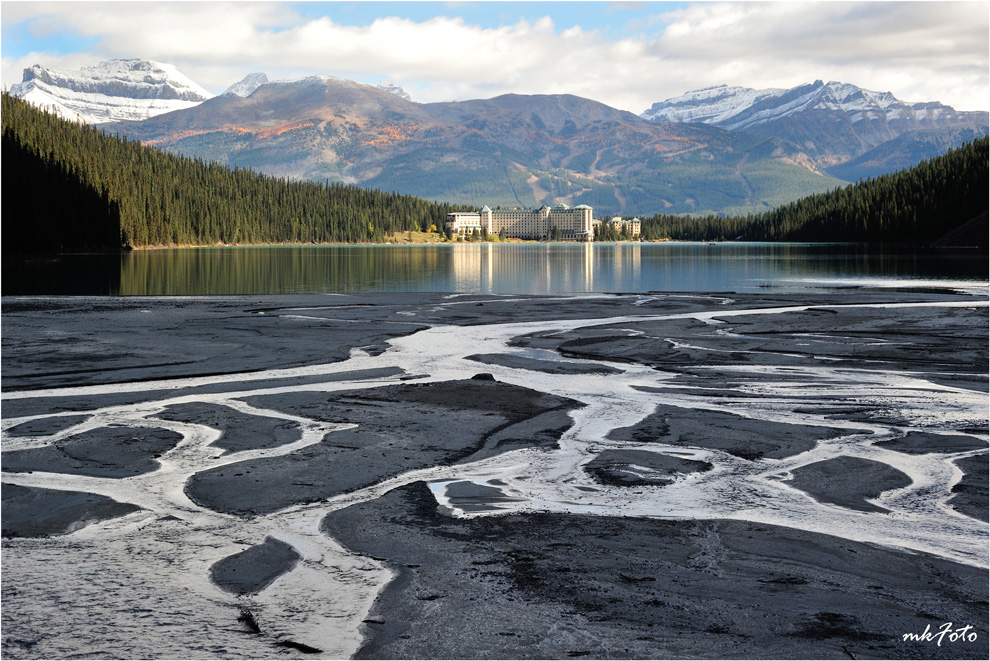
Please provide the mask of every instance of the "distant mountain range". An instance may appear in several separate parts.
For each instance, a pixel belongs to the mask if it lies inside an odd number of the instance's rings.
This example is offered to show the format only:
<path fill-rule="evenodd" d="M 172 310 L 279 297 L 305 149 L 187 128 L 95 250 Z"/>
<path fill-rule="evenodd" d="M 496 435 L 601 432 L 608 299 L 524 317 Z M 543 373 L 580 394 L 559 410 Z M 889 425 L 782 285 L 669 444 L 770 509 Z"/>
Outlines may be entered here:
<path fill-rule="evenodd" d="M 808 193 L 828 190 L 842 183 L 815 170 L 801 150 L 785 142 L 702 125 L 656 124 L 597 102 L 570 95 L 505 95 L 493 99 L 446 103 L 418 104 L 384 89 L 321 75 L 294 82 L 275 82 L 262 85 L 246 98 L 223 94 L 192 108 L 140 121 L 108 124 L 103 128 L 171 151 L 290 178 L 339 181 L 469 205 L 537 207 L 541 204 L 589 204 L 601 212 L 622 214 L 743 212 L 765 209 Z"/>
<path fill-rule="evenodd" d="M 537 206 L 541 204 L 590 204 L 601 214 L 645 215 L 655 213 L 755 213 L 859 178 L 906 167 L 987 132 L 987 113 L 961 113 L 940 104 L 903 104 L 888 94 L 871 93 L 849 85 L 816 83 L 788 90 L 752 90 L 726 87 L 708 88 L 657 104 L 640 116 L 572 95 L 506 95 L 487 100 L 418 104 L 392 82 L 374 86 L 326 76 L 271 83 L 263 73 L 252 74 L 214 98 L 170 66 L 142 60 L 116 60 L 76 72 L 52 72 L 37 66 L 25 71 L 25 81 L 10 92 L 71 117 L 170 151 L 289 178 L 339 181 L 469 205 Z"/>
<path fill-rule="evenodd" d="M 700 123 L 767 137 L 781 138 L 796 145 L 813 159 L 816 165 L 839 178 L 851 180 L 902 170 L 988 133 L 988 112 L 961 112 L 937 102 L 904 103 L 888 92 L 873 92 L 849 84 L 819 81 L 789 89 L 757 90 L 723 85 L 699 90 L 655 104 L 640 116 L 651 121 Z"/>

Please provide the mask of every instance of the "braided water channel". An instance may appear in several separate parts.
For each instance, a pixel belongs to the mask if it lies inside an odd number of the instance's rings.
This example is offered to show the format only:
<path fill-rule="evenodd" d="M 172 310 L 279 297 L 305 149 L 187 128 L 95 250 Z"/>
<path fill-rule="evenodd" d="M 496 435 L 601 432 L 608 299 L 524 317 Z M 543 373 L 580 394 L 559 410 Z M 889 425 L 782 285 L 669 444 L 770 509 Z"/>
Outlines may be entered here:
<path fill-rule="evenodd" d="M 735 519 L 785 526 L 939 556 L 977 567 L 987 567 L 987 524 L 958 512 L 948 502 L 962 474 L 954 461 L 986 453 L 987 433 L 967 432 L 980 446 L 966 452 L 905 454 L 877 444 L 913 432 L 960 435 L 960 429 L 986 429 L 986 393 L 936 383 L 923 375 L 872 366 L 830 365 L 827 359 L 812 365 L 697 366 L 718 374 L 719 388 L 678 384 L 677 375 L 635 363 L 581 360 L 512 342 L 516 338 L 593 327 L 691 319 L 717 326 L 733 315 L 785 315 L 808 310 L 808 305 L 590 319 L 434 327 L 389 341 L 389 350 L 376 356 L 354 349 L 348 361 L 248 374 L 3 393 L 3 400 L 30 398 L 51 402 L 49 413 L 3 420 L 3 453 L 42 447 L 95 429 L 118 426 L 164 429 L 183 439 L 159 457 L 157 470 L 129 477 L 103 477 L 47 472 L 2 473 L 3 484 L 97 494 L 141 508 L 125 516 L 87 523 L 63 536 L 6 540 L 3 548 L 5 653 L 11 656 L 185 658 L 298 656 L 299 646 L 270 644 L 274 641 L 299 643 L 327 658 L 348 658 L 362 645 L 362 623 L 392 572 L 380 562 L 348 552 L 319 529 L 326 513 L 377 497 L 404 484 L 424 480 L 450 516 L 467 517 L 529 511 L 688 519 Z M 288 456 L 355 425 L 331 423 L 254 405 L 256 396 L 367 390 L 403 383 L 436 383 L 470 378 L 483 370 L 497 380 L 581 402 L 556 449 L 517 449 L 475 462 L 418 469 L 337 497 L 246 518 L 214 511 L 190 501 L 185 484 L 195 474 L 252 459 Z M 611 432 L 639 424 L 661 406 L 728 414 L 755 421 L 837 428 L 842 431 L 790 456 L 752 461 L 717 449 L 611 439 Z M 870 501 L 876 511 L 843 507 L 813 497 L 789 483 L 796 469 L 838 457 L 850 457 L 883 463 L 908 476 L 911 484 L 884 492 Z M 194 402 L 212 404 L 299 427 L 301 439 L 278 447 L 226 452 L 212 445 L 222 432 L 204 425 L 161 418 L 167 407 Z M 257 592 L 236 598 L 210 581 L 210 568 L 219 561 L 272 538 L 288 544 L 301 557 L 294 567 Z M 601 483 L 584 468 L 608 449 L 657 453 L 712 465 L 712 469 L 633 489 Z M 555 373 L 469 359 L 481 354 L 609 368 L 607 373 Z M 67 397 L 115 395 L 141 393 L 139 402 L 60 412 L 59 401 Z M 84 415 L 84 420 L 48 436 L 13 435 L 8 431 L 36 419 Z M 848 405 L 879 408 L 907 422 L 844 420 L 828 413 Z M 245 608 L 252 612 L 265 633 L 265 648 L 236 621 Z M 499 497 L 465 506 L 456 489 L 472 484 Z M 188 389 L 233 384 L 242 389 L 184 394 Z M 986 307 L 986 301 L 903 305 Z M 16 622 L 16 641 L 10 641 L 11 622 Z M 650 467 L 630 467 L 648 475 Z"/>

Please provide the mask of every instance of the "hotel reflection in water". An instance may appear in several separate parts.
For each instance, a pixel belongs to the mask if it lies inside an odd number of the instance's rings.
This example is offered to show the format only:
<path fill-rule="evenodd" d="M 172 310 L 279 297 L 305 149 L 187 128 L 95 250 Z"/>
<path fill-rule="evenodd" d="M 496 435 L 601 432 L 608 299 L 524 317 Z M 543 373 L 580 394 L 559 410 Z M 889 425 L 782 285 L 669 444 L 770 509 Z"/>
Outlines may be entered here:
<path fill-rule="evenodd" d="M 473 292 L 484 294 L 517 293 L 535 294 L 604 291 L 615 291 L 614 287 L 619 283 L 639 283 L 641 263 L 641 243 L 632 243 L 566 245 L 550 243 L 540 244 L 492 244 L 486 243 L 464 244 L 456 246 L 451 255 L 451 284 L 454 291 Z"/>

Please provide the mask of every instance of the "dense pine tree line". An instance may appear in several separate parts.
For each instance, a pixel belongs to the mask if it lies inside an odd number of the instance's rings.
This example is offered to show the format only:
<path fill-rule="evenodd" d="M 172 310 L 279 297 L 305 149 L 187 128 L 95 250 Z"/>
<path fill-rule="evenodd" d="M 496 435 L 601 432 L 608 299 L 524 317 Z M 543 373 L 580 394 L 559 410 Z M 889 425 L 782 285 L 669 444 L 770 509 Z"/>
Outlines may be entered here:
<path fill-rule="evenodd" d="M 740 238 L 750 241 L 869 242 L 929 244 L 955 228 L 988 210 L 988 161 L 988 138 L 984 137 L 908 170 L 867 180 L 826 193 L 809 196 L 756 216 L 690 218 L 660 214 L 643 221 L 643 239 L 703 240 L 729 240 Z M 987 246 L 988 227 L 982 227 L 982 245 Z"/>
<path fill-rule="evenodd" d="M 68 249 L 79 250 L 105 250 L 119 245 L 120 225 L 119 207 L 103 193 L 84 183 L 62 163 L 40 157 L 17 142 L 3 138 L 0 154 L 3 184 L 2 199 L 2 240 L 4 253 L 22 252 L 29 247 L 29 253 L 50 253 Z"/>
<path fill-rule="evenodd" d="M 345 243 L 383 240 L 388 233 L 442 226 L 449 206 L 399 194 L 374 191 L 337 183 L 293 182 L 163 152 L 124 138 L 108 136 L 96 128 L 62 120 L 4 92 L 0 109 L 2 121 L 3 249 L 5 253 L 79 249 L 185 245 L 292 243 Z"/>

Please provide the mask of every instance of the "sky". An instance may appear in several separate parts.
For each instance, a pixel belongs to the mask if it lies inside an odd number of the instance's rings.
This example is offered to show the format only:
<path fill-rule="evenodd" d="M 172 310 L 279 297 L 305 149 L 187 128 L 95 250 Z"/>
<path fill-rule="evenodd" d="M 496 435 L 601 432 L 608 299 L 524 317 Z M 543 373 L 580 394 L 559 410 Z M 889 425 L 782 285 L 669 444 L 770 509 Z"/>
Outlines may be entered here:
<path fill-rule="evenodd" d="M 493 97 L 504 93 L 578 95 L 639 114 L 655 103 L 701 88 L 723 84 L 754 88 L 788 88 L 818 80 L 850 83 L 873 91 L 890 92 L 903 101 L 939 101 L 960 110 L 990 110 L 990 2 L 877 2 L 598 2 L 190 2 L 68 2 L 0 1 L 0 83 L 6 88 L 21 81 L 23 69 L 35 64 L 68 72 L 112 58 L 142 58 L 175 65 L 188 77 L 216 95 L 251 72 L 265 72 L 271 80 L 291 80 L 313 75 L 328 75 L 375 84 L 386 80 L 402 86 L 416 102 L 451 101 Z"/>

